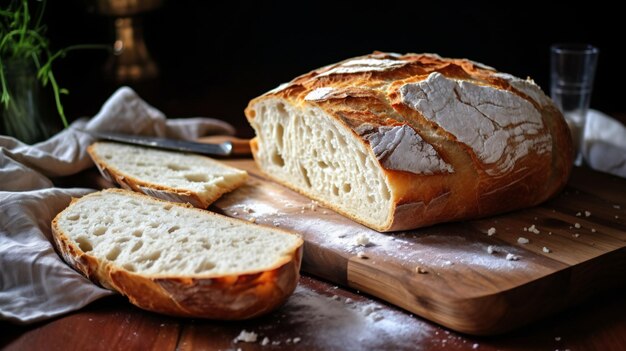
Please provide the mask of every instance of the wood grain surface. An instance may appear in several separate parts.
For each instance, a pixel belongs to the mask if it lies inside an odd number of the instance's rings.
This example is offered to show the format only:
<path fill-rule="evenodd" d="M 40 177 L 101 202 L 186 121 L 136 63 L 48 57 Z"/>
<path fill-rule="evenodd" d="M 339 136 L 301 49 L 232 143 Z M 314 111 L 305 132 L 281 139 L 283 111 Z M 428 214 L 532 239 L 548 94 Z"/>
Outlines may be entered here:
<path fill-rule="evenodd" d="M 365 350 L 461 350 L 465 351 L 526 350 L 587 350 L 622 351 L 626 342 L 626 298 L 621 290 L 603 292 L 579 306 L 510 333 L 494 337 L 480 337 L 460 334 L 429 322 L 379 300 L 309 277 L 303 276 L 296 291 L 283 307 L 266 316 L 247 321 L 231 322 L 177 318 L 160 315 L 138 309 L 121 296 L 108 297 L 95 302 L 83 309 L 59 318 L 29 326 L 12 325 L 7 322 L 0 322 L 0 349 L 8 351 L 41 350 L 51 351 L 92 350 L 161 350 L 165 351 L 208 350 Z M 256 342 L 249 343 L 233 341 L 243 329 L 258 334 Z M 264 347 L 263 339 L 267 337 L 269 342 Z"/>
<path fill-rule="evenodd" d="M 501 333 L 531 322 L 577 303 L 598 291 L 623 283 L 626 277 L 626 180 L 583 169 L 576 169 L 567 188 L 555 198 L 541 206 L 484 219 L 446 224 L 410 231 L 391 233 L 379 233 L 343 217 L 282 186 L 265 179 L 251 160 L 230 160 L 229 164 L 247 170 L 253 175 L 245 186 L 225 196 L 211 207 L 215 211 L 268 226 L 278 226 L 301 233 L 306 241 L 302 270 L 341 285 L 361 290 L 454 330 L 470 334 L 485 335 Z M 357 245 L 357 238 L 365 236 L 371 243 L 365 246 Z M 516 260 L 506 259 L 509 254 L 520 258 Z M 528 244 L 519 243 L 520 238 L 528 239 Z M 487 235 L 492 227 L 496 234 Z M 495 252 L 487 252 L 490 245 Z"/>

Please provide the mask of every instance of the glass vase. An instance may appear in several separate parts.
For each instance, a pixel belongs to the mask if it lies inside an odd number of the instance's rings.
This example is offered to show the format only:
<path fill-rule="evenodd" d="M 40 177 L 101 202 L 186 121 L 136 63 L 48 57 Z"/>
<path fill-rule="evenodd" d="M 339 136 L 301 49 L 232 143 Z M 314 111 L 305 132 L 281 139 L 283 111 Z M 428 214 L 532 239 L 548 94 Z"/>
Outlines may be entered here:
<path fill-rule="evenodd" d="M 37 71 L 35 66 L 27 60 L 8 60 L 4 62 L 4 72 L 7 90 L 9 94 L 10 98 L 8 105 L 0 104 L 1 133 L 6 135 L 14 137 L 29 145 L 46 139 L 52 135 L 52 129 L 45 115 L 46 110 L 42 107 L 47 105 L 42 97 L 42 89 L 41 84 L 37 78 Z"/>

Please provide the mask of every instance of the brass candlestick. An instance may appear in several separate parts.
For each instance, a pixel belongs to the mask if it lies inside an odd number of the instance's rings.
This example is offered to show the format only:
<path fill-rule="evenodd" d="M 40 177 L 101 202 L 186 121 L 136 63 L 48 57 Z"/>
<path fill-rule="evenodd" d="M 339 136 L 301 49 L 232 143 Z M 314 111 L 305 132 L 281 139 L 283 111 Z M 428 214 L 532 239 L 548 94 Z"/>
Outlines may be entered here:
<path fill-rule="evenodd" d="M 118 82 L 137 82 L 156 77 L 159 71 L 156 63 L 152 58 L 145 43 L 140 15 L 148 11 L 156 9 L 162 5 L 163 0 L 96 0 L 96 11 L 101 14 L 115 17 L 114 21 L 115 29 L 114 55 L 110 57 L 105 66 L 105 70 Z"/>

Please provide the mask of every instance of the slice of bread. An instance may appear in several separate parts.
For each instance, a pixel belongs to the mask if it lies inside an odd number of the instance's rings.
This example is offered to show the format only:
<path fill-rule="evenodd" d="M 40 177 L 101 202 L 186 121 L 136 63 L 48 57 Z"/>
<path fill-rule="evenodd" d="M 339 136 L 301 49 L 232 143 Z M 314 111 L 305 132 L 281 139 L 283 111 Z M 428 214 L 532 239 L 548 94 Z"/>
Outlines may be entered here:
<path fill-rule="evenodd" d="M 165 200 L 192 204 L 194 207 L 206 208 L 223 194 L 233 190 L 244 184 L 247 178 L 247 172 L 226 165 L 204 156 L 166 151 L 143 147 L 111 142 L 97 142 L 88 147 L 87 151 L 102 174 L 106 179 L 119 184 L 123 188 L 139 192 Z"/>
<path fill-rule="evenodd" d="M 168 202 L 121 189 L 109 189 L 76 199 L 52 221 L 53 238 L 65 261 L 93 281 L 127 296 L 132 303 L 143 309 L 170 315 L 234 320 L 254 317 L 268 312 L 282 304 L 295 289 L 299 276 L 303 241 L 301 236 L 278 229 L 265 227 L 234 219 L 182 204 Z"/>

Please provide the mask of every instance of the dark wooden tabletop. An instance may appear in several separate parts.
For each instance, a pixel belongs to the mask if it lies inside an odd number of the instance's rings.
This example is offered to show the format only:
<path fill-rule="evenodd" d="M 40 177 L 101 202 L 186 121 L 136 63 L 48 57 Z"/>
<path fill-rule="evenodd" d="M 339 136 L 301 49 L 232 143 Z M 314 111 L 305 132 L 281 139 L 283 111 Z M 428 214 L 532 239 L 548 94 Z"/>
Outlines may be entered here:
<path fill-rule="evenodd" d="M 354 291 L 350 291 L 304 275 L 297 289 L 284 306 L 269 315 L 248 321 L 230 322 L 173 318 L 139 310 L 120 296 L 108 297 L 95 302 L 81 310 L 53 320 L 29 326 L 19 326 L 1 322 L 0 345 L 4 350 L 278 350 L 564 350 L 626 350 L 626 295 L 623 288 L 601 293 L 564 312 L 507 334 L 493 337 L 477 337 L 459 334 Z M 257 334 L 256 342 L 233 342 L 243 330 Z"/>

